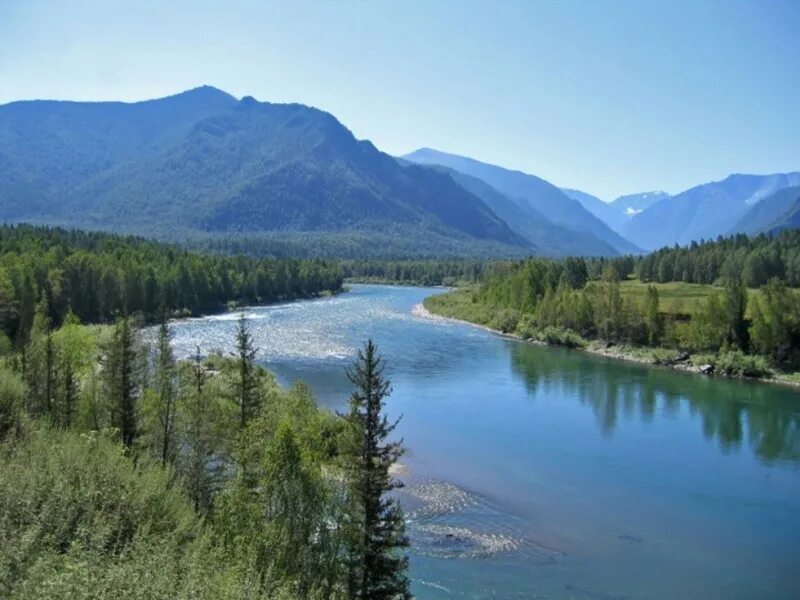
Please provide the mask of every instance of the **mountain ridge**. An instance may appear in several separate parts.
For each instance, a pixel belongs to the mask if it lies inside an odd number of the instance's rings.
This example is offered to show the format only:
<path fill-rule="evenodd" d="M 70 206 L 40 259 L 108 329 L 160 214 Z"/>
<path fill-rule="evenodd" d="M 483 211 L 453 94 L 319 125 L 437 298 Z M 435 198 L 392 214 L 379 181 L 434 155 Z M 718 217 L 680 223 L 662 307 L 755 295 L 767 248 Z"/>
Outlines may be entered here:
<path fill-rule="evenodd" d="M 451 168 L 484 181 L 511 199 L 535 210 L 553 223 L 573 231 L 578 235 L 590 234 L 613 247 L 619 253 L 638 253 L 642 250 L 622 237 L 586 209 L 577 201 L 563 193 L 558 187 L 535 175 L 482 162 L 472 158 L 424 147 L 401 157 L 405 160 L 429 165 L 434 164 Z"/>
<path fill-rule="evenodd" d="M 402 165 L 367 141 L 358 139 L 330 113 L 300 104 L 273 104 L 246 97 L 239 100 L 209 85 L 169 97 L 133 103 L 37 101 L 0 105 L 0 218 L 13 221 L 27 220 L 144 233 L 159 225 L 166 231 L 240 233 L 303 231 L 336 232 L 349 231 L 450 237 L 507 246 L 510 254 L 530 253 L 533 248 L 479 199 L 456 184 L 449 176 L 417 165 Z"/>

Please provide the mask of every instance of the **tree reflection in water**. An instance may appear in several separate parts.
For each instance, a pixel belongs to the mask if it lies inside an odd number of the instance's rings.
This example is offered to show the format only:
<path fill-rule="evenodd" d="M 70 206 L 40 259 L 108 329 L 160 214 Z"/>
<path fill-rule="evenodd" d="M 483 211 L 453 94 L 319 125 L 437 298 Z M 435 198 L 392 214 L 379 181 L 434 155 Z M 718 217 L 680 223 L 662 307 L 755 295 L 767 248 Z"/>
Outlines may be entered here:
<path fill-rule="evenodd" d="M 692 418 L 700 420 L 703 435 L 709 440 L 716 440 L 723 452 L 737 452 L 745 442 L 760 459 L 767 461 L 782 460 L 800 462 L 800 393 L 790 388 L 769 384 L 705 377 L 588 356 L 574 351 L 513 343 L 511 354 L 513 371 L 523 380 L 530 395 L 564 393 L 579 398 L 581 403 L 591 406 L 603 435 L 612 436 L 621 419 L 639 419 L 646 423 L 658 418 L 674 416 L 685 409 Z"/>

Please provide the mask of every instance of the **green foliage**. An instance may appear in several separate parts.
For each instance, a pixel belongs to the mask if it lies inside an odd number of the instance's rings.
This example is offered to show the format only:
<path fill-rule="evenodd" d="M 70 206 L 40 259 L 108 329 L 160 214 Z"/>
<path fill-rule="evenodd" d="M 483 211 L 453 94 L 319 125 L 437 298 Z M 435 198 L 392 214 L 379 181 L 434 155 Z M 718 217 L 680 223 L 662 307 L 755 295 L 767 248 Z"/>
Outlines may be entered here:
<path fill-rule="evenodd" d="M 800 362 L 800 297 L 778 280 L 771 280 L 752 304 L 752 326 L 750 330 L 751 342 L 757 352 L 772 359 L 778 365 L 797 367 Z"/>
<path fill-rule="evenodd" d="M 244 428 L 248 422 L 258 411 L 262 405 L 261 388 L 254 362 L 256 353 L 251 334 L 248 328 L 245 315 L 241 314 L 237 325 L 236 342 L 236 358 L 235 401 L 238 407 L 240 415 L 240 427 Z"/>
<path fill-rule="evenodd" d="M 150 242 L 138 238 L 28 226 L 0 226 L 0 330 L 21 345 L 26 341 L 34 320 L 34 309 L 42 299 L 42 316 L 58 327 L 71 310 L 82 322 L 98 323 L 111 321 L 119 314 L 141 313 L 149 320 L 160 318 L 161 306 L 172 312 L 196 314 L 222 310 L 230 303 L 239 305 L 263 303 L 312 296 L 341 289 L 342 274 L 339 266 L 328 261 L 213 256 L 194 253 L 172 246 Z"/>
<path fill-rule="evenodd" d="M 664 355 L 642 356 L 649 362 L 673 364 L 677 349 L 706 353 L 726 353 L 736 349 L 746 352 L 753 349 L 782 370 L 796 368 L 800 362 L 800 295 L 777 279 L 758 290 L 748 292 L 743 280 L 733 271 L 725 276 L 722 288 L 688 283 L 644 284 L 634 281 L 621 281 L 621 273 L 629 273 L 634 259 L 624 259 L 584 261 L 591 277 L 582 288 L 574 289 L 568 283 L 568 261 L 548 261 L 541 259 L 504 263 L 486 276 L 479 286 L 425 299 L 425 306 L 434 313 L 478 323 L 502 332 L 555 345 L 583 347 L 590 338 L 625 345 L 628 353 L 637 353 L 632 349 L 640 346 L 665 347 Z M 730 374 L 765 372 L 762 358 L 747 358 L 752 362 L 742 365 L 738 354 L 732 354 Z M 665 309 L 661 292 L 666 292 L 670 305 Z M 783 243 L 794 242 L 788 234 L 778 239 Z M 691 302 L 691 309 L 681 308 L 683 298 Z M 675 258 L 665 250 L 662 256 Z M 691 250 L 700 253 L 700 245 Z"/>
<path fill-rule="evenodd" d="M 373 342 L 369 340 L 359 352 L 357 360 L 348 372 L 348 377 L 355 388 L 350 399 L 350 409 L 347 418 L 349 429 L 344 451 L 349 486 L 353 501 L 351 508 L 354 521 L 359 526 L 351 531 L 349 554 L 348 595 L 353 598 L 376 600 L 393 600 L 410 598 L 407 574 L 408 558 L 400 553 L 409 545 L 402 510 L 396 498 L 385 495 L 403 485 L 391 474 L 391 469 L 403 453 L 402 443 L 387 441 L 398 423 L 389 421 L 384 412 L 385 399 L 391 392 L 390 382 L 383 376 L 384 365 Z"/>
<path fill-rule="evenodd" d="M 748 355 L 738 349 L 722 352 L 713 363 L 718 371 L 730 376 L 745 377 L 769 377 L 771 373 L 767 362 L 763 357 L 756 355 Z"/>
<path fill-rule="evenodd" d="M 21 423 L 27 392 L 27 388 L 21 376 L 0 364 L 0 442 L 7 436 L 19 431 Z"/>
<path fill-rule="evenodd" d="M 644 282 L 656 282 L 683 281 L 688 283 L 711 284 L 733 275 L 741 277 L 747 287 L 756 288 L 766 284 L 772 278 L 782 279 L 791 287 L 800 287 L 800 230 L 787 230 L 775 236 L 761 235 L 752 238 L 742 234 L 699 243 L 694 242 L 686 247 L 664 248 L 640 258 L 635 268 L 638 279 Z"/>

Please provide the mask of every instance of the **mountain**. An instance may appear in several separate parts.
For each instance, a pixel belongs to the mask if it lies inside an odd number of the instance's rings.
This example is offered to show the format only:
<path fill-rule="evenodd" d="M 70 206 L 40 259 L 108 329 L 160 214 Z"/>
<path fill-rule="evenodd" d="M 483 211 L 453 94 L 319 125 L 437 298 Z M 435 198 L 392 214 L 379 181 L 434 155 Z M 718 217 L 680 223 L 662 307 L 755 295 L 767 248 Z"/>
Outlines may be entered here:
<path fill-rule="evenodd" d="M 504 195 L 482 180 L 445 167 L 432 166 L 447 173 L 462 187 L 476 195 L 515 231 L 533 243 L 542 253 L 552 257 L 581 255 L 596 256 L 612 256 L 619 253 L 612 246 L 590 234 L 582 236 L 578 235 L 573 231 L 549 221 L 545 216 L 526 204 L 517 202 Z"/>
<path fill-rule="evenodd" d="M 650 192 L 638 193 L 620 196 L 611 202 L 610 205 L 630 218 L 648 208 L 659 201 L 671 197 L 668 193 L 661 191 L 652 191 Z"/>
<path fill-rule="evenodd" d="M 777 233 L 786 229 L 800 229 L 800 196 L 797 196 L 788 209 L 788 210 L 771 224 L 767 230 L 771 233 Z"/>
<path fill-rule="evenodd" d="M 778 191 L 755 204 L 748 210 L 731 231 L 731 233 L 745 233 L 751 235 L 771 230 L 784 222 L 785 217 L 800 200 L 800 186 L 793 186 Z"/>
<path fill-rule="evenodd" d="M 800 184 L 800 173 L 766 175 L 732 175 L 721 181 L 696 186 L 677 195 L 659 200 L 629 220 L 623 228 L 623 234 L 634 243 L 649 250 L 675 244 L 685 244 L 703 239 L 711 239 L 729 232 L 745 214 L 751 206 L 781 189 Z"/>
<path fill-rule="evenodd" d="M 616 232 L 619 232 L 628 218 L 624 211 L 613 205 L 604 201 L 597 197 L 582 191 L 568 188 L 561 188 L 561 191 L 571 198 L 580 202 L 583 207 L 607 225 Z"/>
<path fill-rule="evenodd" d="M 423 148 L 402 157 L 415 163 L 444 166 L 482 180 L 504 195 L 526 208 L 531 208 L 554 224 L 562 226 L 580 236 L 590 235 L 611 246 L 619 253 L 638 253 L 640 249 L 613 231 L 603 222 L 584 208 L 581 203 L 563 193 L 560 189 L 546 181 L 535 176 L 485 163 L 466 157 L 442 152 L 428 148 Z"/>
<path fill-rule="evenodd" d="M 260 103 L 249 97 L 238 100 L 216 88 L 204 87 L 166 98 L 138 103 L 30 101 L 0 105 L 0 220 L 44 222 L 172 237 L 202 233 L 221 235 L 302 232 L 325 234 L 357 233 L 379 243 L 387 237 L 417 239 L 430 250 L 482 244 L 488 251 L 519 255 L 532 252 L 530 242 L 514 231 L 481 200 L 454 182 L 449 175 L 422 166 L 401 164 L 366 141 L 360 141 L 330 114 L 304 105 Z"/>

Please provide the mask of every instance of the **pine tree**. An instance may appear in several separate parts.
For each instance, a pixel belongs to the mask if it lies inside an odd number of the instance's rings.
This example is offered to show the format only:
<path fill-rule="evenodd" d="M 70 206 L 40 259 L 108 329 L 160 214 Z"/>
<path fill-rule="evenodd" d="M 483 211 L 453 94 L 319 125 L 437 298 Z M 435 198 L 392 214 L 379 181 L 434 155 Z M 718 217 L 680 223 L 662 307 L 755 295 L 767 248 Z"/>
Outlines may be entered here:
<path fill-rule="evenodd" d="M 385 399 L 391 392 L 390 382 L 382 376 L 384 365 L 373 342 L 369 340 L 359 352 L 357 360 L 348 372 L 348 378 L 355 387 L 350 399 L 350 410 L 347 418 L 353 438 L 345 452 L 350 468 L 350 482 L 358 519 L 358 539 L 353 540 L 350 570 L 350 596 L 365 600 L 388 600 L 410 598 L 407 573 L 408 559 L 402 552 L 409 545 L 402 511 L 396 499 L 387 497 L 387 493 L 403 485 L 391 475 L 391 468 L 403 453 L 402 442 L 389 442 L 388 438 L 397 425 L 397 421 L 390 423 L 384 413 Z"/>
<path fill-rule="evenodd" d="M 127 448 L 131 448 L 137 436 L 137 409 L 138 391 L 136 367 L 137 361 L 137 353 L 130 318 L 125 315 L 117 319 L 111 341 L 106 351 L 103 362 L 103 375 L 107 398 L 111 403 L 113 419 L 113 425 L 119 429 L 123 445 Z"/>
<path fill-rule="evenodd" d="M 183 379 L 184 386 L 179 397 L 181 405 L 181 425 L 180 440 L 181 452 L 178 458 L 177 467 L 185 482 L 186 487 L 196 511 L 208 512 L 211 508 L 217 479 L 222 466 L 219 461 L 214 461 L 214 430 L 216 423 L 216 417 L 213 406 L 206 389 L 207 375 L 198 346 L 190 368 L 187 379 Z"/>
<path fill-rule="evenodd" d="M 256 352 L 251 334 L 248 327 L 245 315 L 241 313 L 238 323 L 236 339 L 236 384 L 236 401 L 240 414 L 240 425 L 243 429 L 252 417 L 256 414 L 261 404 L 261 397 L 258 374 L 254 363 Z"/>
<path fill-rule="evenodd" d="M 175 374 L 175 362 L 170 342 L 170 335 L 166 317 L 166 312 L 162 310 L 162 319 L 159 327 L 156 345 L 155 368 L 155 382 L 157 398 L 156 410 L 160 427 L 160 453 L 162 465 L 166 465 L 173 451 L 172 442 L 174 430 L 176 395 Z"/>

